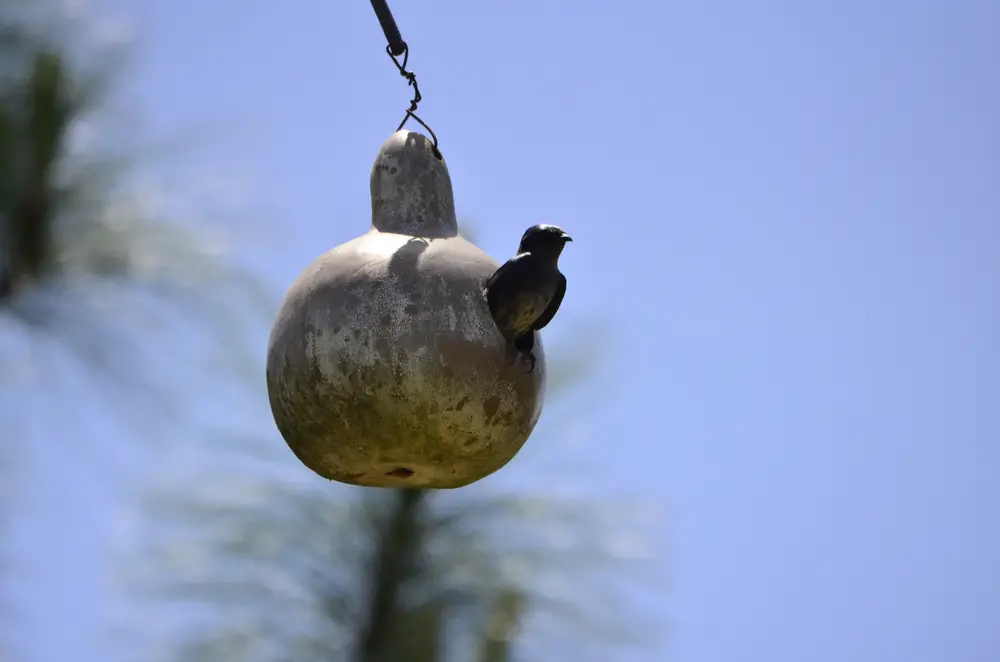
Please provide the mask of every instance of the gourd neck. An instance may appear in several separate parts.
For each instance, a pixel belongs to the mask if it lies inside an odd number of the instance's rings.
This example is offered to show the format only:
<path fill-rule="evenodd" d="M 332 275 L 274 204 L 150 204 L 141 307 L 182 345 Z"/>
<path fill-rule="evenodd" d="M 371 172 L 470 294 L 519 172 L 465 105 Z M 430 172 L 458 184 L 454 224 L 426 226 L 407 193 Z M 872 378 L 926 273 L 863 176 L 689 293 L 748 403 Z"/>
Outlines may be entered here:
<path fill-rule="evenodd" d="M 444 160 L 428 138 L 417 132 L 399 130 L 383 144 L 372 168 L 370 183 L 372 210 L 372 226 L 379 231 L 429 238 L 444 238 L 457 236 L 458 230 L 451 179 Z"/>

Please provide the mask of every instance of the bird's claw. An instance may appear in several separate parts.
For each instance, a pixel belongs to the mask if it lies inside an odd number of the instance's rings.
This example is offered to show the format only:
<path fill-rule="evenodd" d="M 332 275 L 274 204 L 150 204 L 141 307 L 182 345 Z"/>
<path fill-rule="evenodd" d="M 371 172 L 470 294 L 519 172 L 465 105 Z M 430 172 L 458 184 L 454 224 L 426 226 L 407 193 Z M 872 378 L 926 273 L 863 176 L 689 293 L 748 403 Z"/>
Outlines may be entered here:
<path fill-rule="evenodd" d="M 537 360 L 533 352 L 521 352 L 512 348 L 508 354 L 508 360 L 510 365 L 515 365 L 520 361 L 522 368 L 525 368 L 526 374 L 531 374 L 535 369 Z"/>
<path fill-rule="evenodd" d="M 536 365 L 536 358 L 533 353 L 528 353 L 522 356 L 522 362 L 527 364 L 527 368 L 526 373 L 529 374 L 533 373 Z"/>

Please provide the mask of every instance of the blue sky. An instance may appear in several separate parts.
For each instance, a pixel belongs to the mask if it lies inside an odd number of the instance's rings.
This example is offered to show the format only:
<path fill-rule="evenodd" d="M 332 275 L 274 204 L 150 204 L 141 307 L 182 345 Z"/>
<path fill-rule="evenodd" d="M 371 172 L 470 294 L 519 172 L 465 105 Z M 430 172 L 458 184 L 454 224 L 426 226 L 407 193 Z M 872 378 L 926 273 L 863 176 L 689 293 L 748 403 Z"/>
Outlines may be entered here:
<path fill-rule="evenodd" d="M 550 349 L 594 319 L 612 326 L 601 383 L 615 385 L 603 406 L 580 408 L 586 439 L 575 447 L 602 470 L 593 479 L 607 492 L 640 493 L 667 511 L 668 546 L 662 564 L 671 586 L 653 605 L 666 633 L 661 651 L 645 658 L 695 662 L 758 660 L 833 662 L 992 662 L 1000 658 L 1000 405 L 1000 78 L 1000 4 L 993 2 L 699 2 L 510 0 L 492 3 L 396 0 L 392 5 L 424 94 L 420 115 L 436 130 L 452 174 L 459 214 L 475 223 L 479 244 L 500 259 L 512 252 L 523 229 L 536 222 L 558 223 L 575 237 L 561 262 L 570 284 L 563 310 L 546 333 Z M 157 135 L 199 133 L 249 178 L 285 244 L 256 254 L 279 292 L 318 254 L 368 228 L 368 175 L 374 155 L 401 118 L 410 93 L 384 53 L 384 39 L 367 1 L 251 3 L 228 0 L 118 0 L 107 4 L 136 22 L 140 47 L 130 75 L 147 130 Z"/>

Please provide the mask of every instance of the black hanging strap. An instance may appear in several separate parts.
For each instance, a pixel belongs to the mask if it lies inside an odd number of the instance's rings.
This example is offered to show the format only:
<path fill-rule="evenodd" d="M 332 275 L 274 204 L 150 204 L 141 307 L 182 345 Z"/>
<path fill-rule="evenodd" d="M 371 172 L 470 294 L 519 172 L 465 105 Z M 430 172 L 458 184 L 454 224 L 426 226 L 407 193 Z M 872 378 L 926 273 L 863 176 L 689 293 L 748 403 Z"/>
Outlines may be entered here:
<path fill-rule="evenodd" d="M 370 0 L 388 43 L 388 51 L 391 56 L 396 57 L 403 55 L 407 48 L 407 44 L 403 41 L 399 30 L 386 1 L 387 0 Z"/>

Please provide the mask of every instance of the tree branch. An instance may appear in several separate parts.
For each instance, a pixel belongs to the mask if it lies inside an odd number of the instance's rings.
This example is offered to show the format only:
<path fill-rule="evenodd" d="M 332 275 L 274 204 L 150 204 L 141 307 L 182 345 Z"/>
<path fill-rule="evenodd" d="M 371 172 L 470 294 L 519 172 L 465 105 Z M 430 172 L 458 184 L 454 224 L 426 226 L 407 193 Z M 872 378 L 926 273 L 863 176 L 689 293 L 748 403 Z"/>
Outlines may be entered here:
<path fill-rule="evenodd" d="M 426 494 L 426 490 L 414 489 L 395 490 L 395 504 L 375 549 L 375 557 L 368 585 L 369 605 L 367 618 L 362 627 L 358 651 L 355 657 L 356 662 L 389 662 L 388 656 L 392 653 L 391 637 L 397 625 L 399 592 L 408 575 L 421 544 L 421 528 L 419 522 L 419 507 Z"/>

